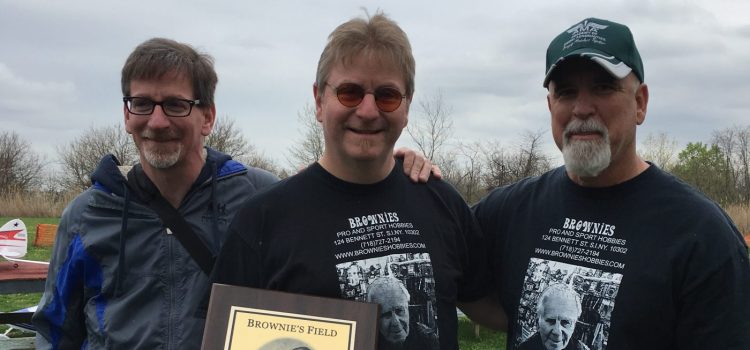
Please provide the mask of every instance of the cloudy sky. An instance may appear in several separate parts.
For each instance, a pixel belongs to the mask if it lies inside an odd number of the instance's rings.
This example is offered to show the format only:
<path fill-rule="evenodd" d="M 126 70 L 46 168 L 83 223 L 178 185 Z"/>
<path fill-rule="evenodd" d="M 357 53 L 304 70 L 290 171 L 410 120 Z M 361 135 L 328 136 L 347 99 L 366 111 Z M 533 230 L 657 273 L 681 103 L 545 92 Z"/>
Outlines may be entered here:
<path fill-rule="evenodd" d="M 549 130 L 549 118 L 542 86 L 546 46 L 557 34 L 586 17 L 598 17 L 628 24 L 633 32 L 643 60 L 651 97 L 646 122 L 639 130 L 639 136 L 665 131 L 683 146 L 690 141 L 709 142 L 712 131 L 737 125 L 750 126 L 750 2 L 745 0 L 655 1 L 632 0 L 616 1 L 585 0 L 573 1 L 331 1 L 200 1 L 0 0 L 0 130 L 15 130 L 51 162 L 56 160 L 55 148 L 71 141 L 87 128 L 123 123 L 119 74 L 126 57 L 139 42 L 157 36 L 189 43 L 214 56 L 219 79 L 216 97 L 218 117 L 229 116 L 256 147 L 284 166 L 287 150 L 301 134 L 296 117 L 312 100 L 312 85 L 319 55 L 329 33 L 341 22 L 380 9 L 397 21 L 410 37 L 417 64 L 416 93 L 410 119 L 420 118 L 419 101 L 441 92 L 445 102 L 453 111 L 454 137 L 463 141 L 497 140 L 512 145 L 524 131 L 546 130 L 547 153 L 556 154 Z"/>

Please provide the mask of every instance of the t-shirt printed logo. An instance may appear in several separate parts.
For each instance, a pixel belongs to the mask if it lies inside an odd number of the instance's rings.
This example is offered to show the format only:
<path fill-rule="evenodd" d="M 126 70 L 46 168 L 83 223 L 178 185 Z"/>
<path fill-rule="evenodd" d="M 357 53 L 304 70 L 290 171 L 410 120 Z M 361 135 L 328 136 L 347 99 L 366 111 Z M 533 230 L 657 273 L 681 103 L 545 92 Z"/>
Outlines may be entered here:
<path fill-rule="evenodd" d="M 420 236 L 419 230 L 410 222 L 403 222 L 396 212 L 384 212 L 351 217 L 346 219 L 346 229 L 336 232 L 336 237 L 334 241 L 336 260 L 345 260 L 372 255 L 382 255 L 388 252 L 395 252 L 404 250 L 416 252 L 425 252 L 427 248 Z"/>
<path fill-rule="evenodd" d="M 379 318 L 379 339 L 380 349 L 439 349 L 439 339 L 437 322 L 435 282 L 431 260 L 425 244 L 421 238 L 419 229 L 393 211 L 346 218 L 346 229 L 337 232 L 333 243 L 337 274 L 342 297 L 346 299 L 379 303 L 381 307 Z"/>
<path fill-rule="evenodd" d="M 543 256 L 551 259 L 563 261 L 567 260 L 581 262 L 600 266 L 607 269 L 625 270 L 624 258 L 628 252 L 627 239 L 619 237 L 616 225 L 596 221 L 565 217 L 559 223 L 559 227 L 552 227 L 540 235 L 542 242 L 533 252 L 538 256 Z"/>
<path fill-rule="evenodd" d="M 513 349 L 595 349 L 606 350 L 612 313 L 623 275 L 619 273 L 607 272 L 599 269 L 579 266 L 547 259 L 531 258 L 529 263 L 521 292 L 517 321 L 512 340 Z"/>

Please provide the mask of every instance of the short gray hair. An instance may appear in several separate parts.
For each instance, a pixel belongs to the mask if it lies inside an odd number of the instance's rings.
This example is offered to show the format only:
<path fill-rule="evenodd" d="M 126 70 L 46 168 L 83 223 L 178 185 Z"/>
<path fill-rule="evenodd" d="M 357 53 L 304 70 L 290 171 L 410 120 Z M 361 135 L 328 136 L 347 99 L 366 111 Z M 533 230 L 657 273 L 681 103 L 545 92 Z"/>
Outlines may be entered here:
<path fill-rule="evenodd" d="M 409 301 L 410 299 L 410 295 L 408 291 L 402 282 L 398 279 L 393 277 L 386 276 L 376 278 L 368 287 L 367 296 L 367 302 L 372 302 L 374 297 L 378 295 L 382 294 L 381 291 L 386 290 L 401 290 Z"/>
<path fill-rule="evenodd" d="M 536 311 L 538 316 L 541 317 L 543 313 L 544 303 L 548 298 L 554 296 L 559 298 L 572 300 L 576 306 L 576 320 L 582 312 L 581 305 L 581 297 L 574 289 L 567 285 L 562 283 L 556 283 L 548 286 L 541 294 L 538 299 Z"/>

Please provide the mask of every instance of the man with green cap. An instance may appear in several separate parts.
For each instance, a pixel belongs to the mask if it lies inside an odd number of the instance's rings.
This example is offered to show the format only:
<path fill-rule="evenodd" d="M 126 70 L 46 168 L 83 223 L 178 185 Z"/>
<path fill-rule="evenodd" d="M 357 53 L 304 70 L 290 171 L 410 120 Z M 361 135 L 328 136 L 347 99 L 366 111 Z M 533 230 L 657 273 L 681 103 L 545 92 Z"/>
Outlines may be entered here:
<path fill-rule="evenodd" d="M 644 66 L 628 26 L 602 19 L 588 18 L 575 24 L 557 36 L 548 47 L 543 85 L 549 92 L 547 97 L 553 136 L 566 164 L 549 172 L 494 191 L 473 208 L 488 243 L 490 262 L 503 306 L 508 315 L 508 349 L 517 349 L 534 335 L 545 349 L 560 349 L 582 344 L 591 349 L 750 349 L 750 266 L 747 247 L 736 227 L 719 206 L 682 181 L 640 158 L 636 152 L 636 130 L 645 120 L 650 91 L 644 82 Z M 581 298 L 581 311 L 573 320 L 538 310 L 540 296 L 547 287 L 559 283 L 570 286 Z M 558 330 L 564 327 L 576 330 L 564 338 Z"/>

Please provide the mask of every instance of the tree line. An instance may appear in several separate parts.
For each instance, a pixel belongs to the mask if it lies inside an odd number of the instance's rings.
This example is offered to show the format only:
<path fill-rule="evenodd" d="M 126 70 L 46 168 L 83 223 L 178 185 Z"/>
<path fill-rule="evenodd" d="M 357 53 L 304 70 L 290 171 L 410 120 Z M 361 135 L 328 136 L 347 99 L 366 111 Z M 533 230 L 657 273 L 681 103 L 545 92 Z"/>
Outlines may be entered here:
<path fill-rule="evenodd" d="M 413 109 L 409 124 L 402 137 L 409 137 L 417 149 L 441 167 L 444 180 L 454 185 L 468 203 L 474 203 L 494 188 L 510 184 L 527 177 L 539 175 L 558 165 L 552 163 L 552 158 L 541 149 L 548 137 L 545 130 L 527 131 L 514 140 L 502 142 L 496 140 L 474 141 L 457 140 L 453 134 L 452 108 L 444 102 L 442 93 L 438 92 L 420 101 Z M 138 154 L 131 138 L 120 123 L 108 126 L 90 127 L 73 140 L 56 148 L 58 169 L 55 173 L 46 173 L 45 159 L 31 150 L 30 143 L 11 130 L 0 133 L 0 194 L 45 190 L 50 192 L 81 191 L 91 185 L 89 177 L 103 155 L 110 153 L 115 155 L 122 164 L 133 164 L 138 161 Z M 643 158 L 686 181 L 720 204 L 750 203 L 750 126 L 735 126 L 714 131 L 709 142 L 690 142 L 682 149 L 678 149 L 677 141 L 666 133 L 650 134 L 642 138 L 637 151 Z M 245 137 L 232 118 L 226 116 L 217 118 L 213 132 L 206 140 L 207 145 L 230 155 L 235 159 L 248 165 L 266 169 L 284 178 L 319 159 L 322 154 L 324 145 L 322 129 L 314 116 L 314 107 L 307 105 L 298 114 L 298 137 L 286 152 L 284 165 L 262 153 Z"/>

